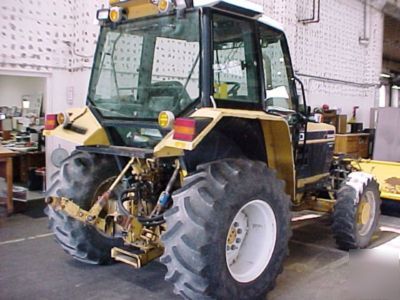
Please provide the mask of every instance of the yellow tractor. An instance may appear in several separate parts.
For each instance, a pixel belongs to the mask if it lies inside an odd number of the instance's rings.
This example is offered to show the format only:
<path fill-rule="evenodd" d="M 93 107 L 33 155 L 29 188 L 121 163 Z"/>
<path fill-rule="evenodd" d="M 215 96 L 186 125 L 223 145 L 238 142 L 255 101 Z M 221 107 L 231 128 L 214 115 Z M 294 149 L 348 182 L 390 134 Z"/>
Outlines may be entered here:
<path fill-rule="evenodd" d="M 271 290 L 287 255 L 290 235 L 291 210 L 311 209 L 333 213 L 332 229 L 338 245 L 342 249 L 365 248 L 376 228 L 380 213 L 380 201 L 377 183 L 371 175 L 361 172 L 352 164 L 333 156 L 335 130 L 333 126 L 313 122 L 309 115 L 301 82 L 294 75 L 285 34 L 279 23 L 263 15 L 261 7 L 250 2 L 239 0 L 143 0 L 120 1 L 110 0 L 110 7 L 99 10 L 97 16 L 101 26 L 87 98 L 87 107 L 47 116 L 46 135 L 59 137 L 79 144 L 52 177 L 47 199 L 50 226 L 63 249 L 77 260 L 93 264 L 107 264 L 117 260 L 138 268 L 160 257 L 167 268 L 166 280 L 172 283 L 176 294 L 189 299 L 256 299 Z"/>

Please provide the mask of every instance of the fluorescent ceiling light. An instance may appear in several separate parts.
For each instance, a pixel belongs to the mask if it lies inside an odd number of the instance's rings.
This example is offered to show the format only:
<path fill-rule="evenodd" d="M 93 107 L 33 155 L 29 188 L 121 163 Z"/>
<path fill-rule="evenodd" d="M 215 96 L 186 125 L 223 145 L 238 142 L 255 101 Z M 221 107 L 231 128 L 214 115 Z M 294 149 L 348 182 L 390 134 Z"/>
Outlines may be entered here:
<path fill-rule="evenodd" d="M 385 73 L 381 73 L 380 76 L 380 77 L 387 78 L 391 78 L 391 75 Z"/>
<path fill-rule="evenodd" d="M 400 90 L 400 86 L 395 85 L 391 87 L 393 88 L 391 89 L 395 89 Z"/>

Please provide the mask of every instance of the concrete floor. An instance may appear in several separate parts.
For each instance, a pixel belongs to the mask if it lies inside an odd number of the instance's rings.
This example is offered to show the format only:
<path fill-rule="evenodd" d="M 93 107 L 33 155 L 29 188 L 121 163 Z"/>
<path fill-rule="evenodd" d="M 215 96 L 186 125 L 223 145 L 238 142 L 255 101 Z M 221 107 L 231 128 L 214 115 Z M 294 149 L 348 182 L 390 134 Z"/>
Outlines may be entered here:
<path fill-rule="evenodd" d="M 135 270 L 124 264 L 116 264 L 109 266 L 95 266 L 82 264 L 72 259 L 54 242 L 53 237 L 47 228 L 47 219 L 37 212 L 30 212 L 30 215 L 17 214 L 0 221 L 0 299 L 144 299 L 179 299 L 173 294 L 171 286 L 164 281 L 166 269 L 163 265 L 157 262 L 152 263 L 141 270 Z M 285 264 L 284 272 L 278 279 L 276 288 L 269 294 L 268 299 L 273 300 L 318 299 L 399 300 L 400 290 L 391 293 L 392 287 L 381 292 L 376 297 L 372 294 L 354 296 L 352 289 L 353 281 L 349 280 L 349 254 L 336 248 L 329 228 L 329 217 L 293 221 L 294 234 L 290 244 L 290 255 Z M 390 249 L 397 253 L 397 268 L 400 245 L 400 219 L 383 215 L 381 222 L 381 230 L 375 237 L 371 247 Z M 374 284 L 381 287 L 382 278 L 378 278 Z M 375 285 L 372 289 L 377 292 Z"/>

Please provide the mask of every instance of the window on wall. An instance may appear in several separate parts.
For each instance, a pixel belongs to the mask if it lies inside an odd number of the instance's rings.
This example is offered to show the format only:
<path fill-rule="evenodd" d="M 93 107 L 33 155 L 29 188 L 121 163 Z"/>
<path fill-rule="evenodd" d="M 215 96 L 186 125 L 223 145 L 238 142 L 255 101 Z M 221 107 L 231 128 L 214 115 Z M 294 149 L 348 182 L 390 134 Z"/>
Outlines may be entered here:
<path fill-rule="evenodd" d="M 249 103 L 260 103 L 259 89 L 256 54 L 254 47 L 254 43 L 252 26 L 248 21 L 235 18 L 216 13 L 213 14 L 213 53 L 214 57 L 213 64 L 214 98 L 221 101 L 218 103 L 224 105 L 224 102 Z"/>
<path fill-rule="evenodd" d="M 289 54 L 286 45 L 286 40 L 283 33 L 267 27 L 265 26 L 260 26 L 260 34 L 262 54 L 266 92 L 266 103 L 267 109 L 277 107 L 285 109 L 294 110 L 296 109 L 296 104 L 293 91 L 294 85 L 294 80 L 291 68 Z"/>

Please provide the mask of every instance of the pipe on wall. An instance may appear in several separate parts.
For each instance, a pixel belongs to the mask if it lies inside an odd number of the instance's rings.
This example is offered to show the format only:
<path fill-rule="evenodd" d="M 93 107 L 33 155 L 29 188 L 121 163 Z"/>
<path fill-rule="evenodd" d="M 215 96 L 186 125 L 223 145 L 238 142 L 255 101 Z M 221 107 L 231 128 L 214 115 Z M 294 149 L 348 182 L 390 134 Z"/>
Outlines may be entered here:
<path fill-rule="evenodd" d="M 369 35 L 368 29 L 369 27 L 369 23 L 368 4 L 368 0 L 363 0 L 363 32 L 362 36 L 359 37 L 359 40 L 360 44 L 367 45 L 368 45 L 370 40 Z"/>
<path fill-rule="evenodd" d="M 331 83 L 341 84 L 345 85 L 358 87 L 363 88 L 379 87 L 381 85 L 378 83 L 362 83 L 349 81 L 331 78 L 314 75 L 306 74 L 297 72 L 296 75 L 298 76 L 305 77 L 309 78 L 313 80 Z"/>
<path fill-rule="evenodd" d="M 321 4 L 320 0 L 313 0 L 313 8 L 312 16 L 311 18 L 301 19 L 297 21 L 304 23 L 303 24 L 319 23 L 320 21 L 320 8 Z"/>

